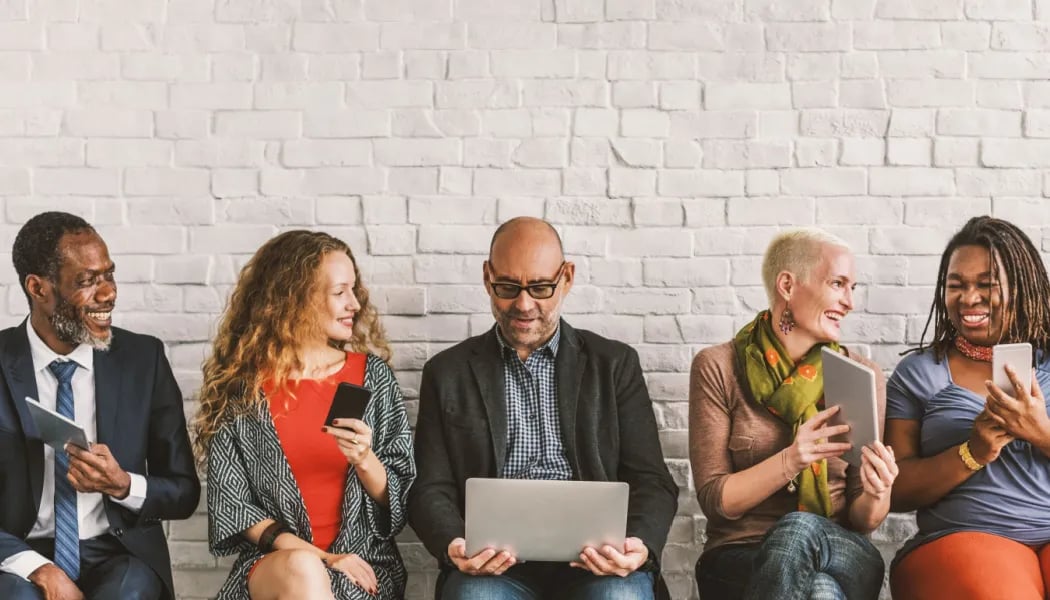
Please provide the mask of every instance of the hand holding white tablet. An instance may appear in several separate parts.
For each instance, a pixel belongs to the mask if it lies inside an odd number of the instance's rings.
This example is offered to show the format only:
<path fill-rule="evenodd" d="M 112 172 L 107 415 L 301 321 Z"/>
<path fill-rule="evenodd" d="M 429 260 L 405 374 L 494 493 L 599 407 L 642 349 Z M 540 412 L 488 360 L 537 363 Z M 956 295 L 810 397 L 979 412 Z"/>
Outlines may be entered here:
<path fill-rule="evenodd" d="M 849 424 L 850 428 L 848 435 L 838 436 L 829 441 L 852 443 L 852 447 L 843 454 L 842 458 L 855 467 L 862 467 L 862 448 L 866 446 L 873 447 L 874 442 L 881 440 L 881 423 L 879 422 L 875 374 L 872 369 L 825 346 L 822 351 L 825 402 L 827 407 L 840 406 L 840 412 L 829 422 L 834 425 Z"/>
<path fill-rule="evenodd" d="M 122 469 L 106 444 L 91 444 L 90 450 L 80 448 L 73 444 L 65 446 L 70 458 L 68 477 L 71 484 L 77 491 L 85 493 L 103 493 L 118 499 L 126 498 L 130 491 L 131 475 Z"/>
<path fill-rule="evenodd" d="M 90 443 L 84 430 L 73 421 L 52 410 L 45 407 L 32 398 L 26 397 L 26 403 L 30 414 L 37 428 L 40 439 L 46 444 L 58 451 L 64 451 L 64 446 L 68 443 L 75 445 L 86 450 L 90 448 Z"/>
<path fill-rule="evenodd" d="M 896 463 L 895 456 L 891 447 L 883 445 L 881 441 L 875 441 L 872 445 L 862 447 L 862 464 L 860 470 L 860 475 L 864 492 L 878 500 L 883 500 L 890 493 L 894 482 L 899 473 L 899 469 Z"/>

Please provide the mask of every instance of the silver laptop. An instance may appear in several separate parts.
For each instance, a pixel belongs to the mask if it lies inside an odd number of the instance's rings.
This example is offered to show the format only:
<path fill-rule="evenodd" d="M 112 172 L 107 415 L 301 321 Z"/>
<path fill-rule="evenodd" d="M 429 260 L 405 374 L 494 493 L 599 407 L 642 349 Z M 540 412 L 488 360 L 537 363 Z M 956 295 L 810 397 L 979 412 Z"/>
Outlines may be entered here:
<path fill-rule="evenodd" d="M 822 350 L 825 406 L 829 408 L 835 405 L 841 405 L 841 411 L 828 424 L 848 423 L 851 427 L 851 431 L 843 436 L 835 436 L 831 441 L 848 441 L 854 446 L 841 457 L 853 466 L 861 466 L 861 448 L 881 439 L 877 403 L 875 374 L 873 370 L 825 346 Z"/>
<path fill-rule="evenodd" d="M 506 549 L 522 560 L 567 562 L 577 560 L 583 547 L 608 544 L 621 548 L 625 540 L 629 487 L 628 483 L 472 478 L 466 481 L 466 552 L 470 557 L 487 548 Z"/>

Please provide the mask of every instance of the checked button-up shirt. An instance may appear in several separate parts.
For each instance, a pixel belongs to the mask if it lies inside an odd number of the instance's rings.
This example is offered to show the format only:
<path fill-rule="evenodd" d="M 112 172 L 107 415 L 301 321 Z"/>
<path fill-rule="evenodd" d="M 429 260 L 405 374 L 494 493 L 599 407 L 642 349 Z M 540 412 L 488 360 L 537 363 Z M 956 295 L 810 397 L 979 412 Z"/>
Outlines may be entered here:
<path fill-rule="evenodd" d="M 572 470 L 565 453 L 560 431 L 560 419 L 557 399 L 556 360 L 560 338 L 560 326 L 548 342 L 531 353 L 525 361 L 520 360 L 516 351 L 505 342 L 497 325 L 497 338 L 500 344 L 504 367 L 504 385 L 508 424 L 508 451 L 501 478 L 564 480 L 572 479 Z"/>

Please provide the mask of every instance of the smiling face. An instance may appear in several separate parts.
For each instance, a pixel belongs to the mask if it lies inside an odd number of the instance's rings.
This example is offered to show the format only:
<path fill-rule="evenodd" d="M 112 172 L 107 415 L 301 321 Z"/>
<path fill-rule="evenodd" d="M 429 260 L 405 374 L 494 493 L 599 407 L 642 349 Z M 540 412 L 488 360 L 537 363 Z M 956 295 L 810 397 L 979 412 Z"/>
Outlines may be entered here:
<path fill-rule="evenodd" d="M 840 322 L 853 308 L 853 293 L 855 285 L 854 257 L 848 249 L 830 244 L 821 244 L 818 263 L 812 267 L 808 276 L 795 282 L 788 305 L 791 309 L 796 325 L 795 330 L 790 333 L 792 337 L 802 338 L 811 346 L 818 343 L 837 342 L 841 335 Z"/>
<path fill-rule="evenodd" d="M 108 350 L 111 340 L 111 313 L 115 305 L 117 288 L 114 277 L 115 266 L 109 256 L 106 245 L 94 230 L 64 234 L 58 245 L 60 265 L 54 281 L 37 275 L 27 277 L 27 288 L 33 300 L 32 323 L 38 334 L 56 352 L 67 354 L 80 344 L 87 344 L 98 350 Z"/>
<path fill-rule="evenodd" d="M 345 252 L 333 251 L 326 254 L 320 265 L 321 288 L 324 298 L 320 327 L 329 340 L 348 341 L 353 337 L 354 318 L 360 309 L 360 304 L 354 292 L 357 281 L 354 262 Z"/>
<path fill-rule="evenodd" d="M 964 245 L 954 250 L 950 256 L 944 290 L 945 306 L 948 317 L 957 332 L 970 342 L 977 345 L 990 346 L 999 342 L 1005 330 L 1003 319 L 1003 314 L 1009 300 L 1008 286 L 1002 277 L 1003 269 L 999 266 L 1000 280 L 993 279 L 991 254 L 987 248 L 976 245 Z"/>

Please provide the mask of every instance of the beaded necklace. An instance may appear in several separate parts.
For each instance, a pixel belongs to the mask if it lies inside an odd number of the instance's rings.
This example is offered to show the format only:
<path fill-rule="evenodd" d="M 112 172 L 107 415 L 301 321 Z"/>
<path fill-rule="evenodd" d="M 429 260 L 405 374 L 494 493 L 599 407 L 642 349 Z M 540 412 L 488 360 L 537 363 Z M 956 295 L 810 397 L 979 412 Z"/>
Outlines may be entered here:
<path fill-rule="evenodd" d="M 992 358 L 993 346 L 982 346 L 974 344 L 965 339 L 962 335 L 957 335 L 954 340 L 954 345 L 963 355 L 972 360 L 984 362 L 991 362 Z"/>

